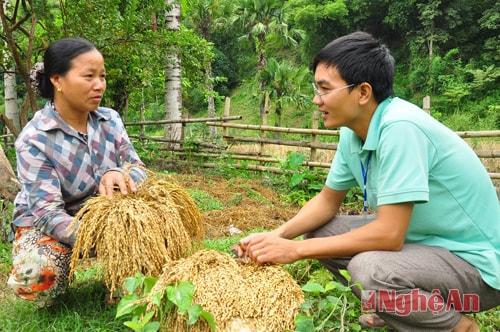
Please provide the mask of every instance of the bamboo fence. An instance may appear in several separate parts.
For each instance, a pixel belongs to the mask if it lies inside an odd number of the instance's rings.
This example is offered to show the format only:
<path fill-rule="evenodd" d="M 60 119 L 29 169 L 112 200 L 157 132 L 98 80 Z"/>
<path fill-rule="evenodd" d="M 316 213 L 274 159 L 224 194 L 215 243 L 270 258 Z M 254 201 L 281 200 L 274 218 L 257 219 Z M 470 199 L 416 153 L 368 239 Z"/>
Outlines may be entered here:
<path fill-rule="evenodd" d="M 141 126 L 140 135 L 129 136 L 140 144 L 150 141 L 159 143 L 159 150 L 168 150 L 168 163 L 179 166 L 196 163 L 196 165 L 210 168 L 221 167 L 222 164 L 233 168 L 280 173 L 285 172 L 279 165 L 286 157 L 286 155 L 277 156 L 273 151 L 273 147 L 280 146 L 285 152 L 293 150 L 306 153 L 306 158 L 302 165 L 311 168 L 319 168 L 328 169 L 337 146 L 334 139 L 324 137 L 339 137 L 339 130 L 325 130 L 319 129 L 319 112 L 313 112 L 311 128 L 289 128 L 268 126 L 265 115 L 261 125 L 230 123 L 236 120 L 241 120 L 243 116 L 230 116 L 230 99 L 227 97 L 223 117 L 171 120 L 126 122 L 125 126 Z M 489 170 L 490 178 L 500 180 L 500 153 L 499 146 L 500 130 L 489 130 L 487 131 L 467 131 L 455 132 L 461 137 L 466 140 L 472 139 L 493 138 L 494 142 L 488 149 L 473 149 Z M 222 128 L 222 140 L 214 140 L 210 138 L 206 141 L 194 140 L 185 137 L 186 127 L 195 123 L 204 123 L 208 126 Z M 146 126 L 167 124 L 168 123 L 181 123 L 183 131 L 181 135 L 183 142 L 173 142 L 163 137 L 147 135 Z M 10 135 L 0 135 L 5 148 L 12 144 Z M 329 155 L 328 161 L 320 160 L 320 151 Z M 251 136 L 243 135 L 243 131 L 257 131 L 256 135 Z M 286 134 L 287 140 L 278 138 L 280 134 Z M 269 138 L 269 133 L 274 133 L 275 138 Z M 251 146 L 251 151 L 244 148 Z"/>
<path fill-rule="evenodd" d="M 222 128 L 222 142 L 217 143 L 205 142 L 193 142 L 188 146 L 180 144 L 181 148 L 174 148 L 173 145 L 164 147 L 172 152 L 170 156 L 172 164 L 192 163 L 209 168 L 223 167 L 221 164 L 232 168 L 279 173 L 285 172 L 281 167 L 276 166 L 285 159 L 287 155 L 275 156 L 273 147 L 280 146 L 285 150 L 299 150 L 306 153 L 306 158 L 302 165 L 307 167 L 328 169 L 337 146 L 335 141 L 325 143 L 321 138 L 339 136 L 339 130 L 325 130 L 319 129 L 319 112 L 313 112 L 311 128 L 290 128 L 267 126 L 266 111 L 262 120 L 262 125 L 230 123 L 235 120 L 241 120 L 242 116 L 230 116 L 230 99 L 227 97 L 223 116 L 216 118 L 191 119 L 183 120 L 183 132 L 189 123 L 202 122 L 209 126 Z M 492 179 L 500 180 L 500 151 L 498 142 L 489 149 L 474 149 L 477 155 L 490 170 L 489 174 Z M 488 131 L 468 131 L 456 132 L 462 139 L 500 138 L 500 130 L 490 130 Z M 137 139 L 147 139 L 159 142 L 172 143 L 161 137 L 133 137 Z M 161 124 L 166 122 L 143 121 L 125 124 L 127 125 L 140 125 Z M 287 138 L 294 137 L 286 140 L 268 137 L 268 133 L 287 134 Z M 319 157 L 321 151 L 329 153 L 330 157 L 328 161 L 322 161 Z M 255 131 L 259 133 L 250 137 L 243 135 L 243 131 Z M 251 151 L 244 148 L 252 145 Z M 310 137 L 304 140 L 304 136 Z"/>

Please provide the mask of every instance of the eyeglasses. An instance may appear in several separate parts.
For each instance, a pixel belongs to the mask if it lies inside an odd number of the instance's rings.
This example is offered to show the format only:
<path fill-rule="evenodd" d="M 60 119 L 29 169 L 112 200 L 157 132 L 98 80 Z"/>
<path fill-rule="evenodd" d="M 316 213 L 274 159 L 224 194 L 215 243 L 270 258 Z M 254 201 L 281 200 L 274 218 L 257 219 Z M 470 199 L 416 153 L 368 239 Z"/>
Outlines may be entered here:
<path fill-rule="evenodd" d="M 325 92 L 321 92 L 318 87 L 316 83 L 312 83 L 313 88 L 315 95 L 317 95 L 320 99 L 321 102 L 323 102 L 322 96 L 329 94 L 336 91 L 356 86 L 356 84 L 350 84 L 346 86 L 341 87 L 329 90 L 328 90 Z"/>

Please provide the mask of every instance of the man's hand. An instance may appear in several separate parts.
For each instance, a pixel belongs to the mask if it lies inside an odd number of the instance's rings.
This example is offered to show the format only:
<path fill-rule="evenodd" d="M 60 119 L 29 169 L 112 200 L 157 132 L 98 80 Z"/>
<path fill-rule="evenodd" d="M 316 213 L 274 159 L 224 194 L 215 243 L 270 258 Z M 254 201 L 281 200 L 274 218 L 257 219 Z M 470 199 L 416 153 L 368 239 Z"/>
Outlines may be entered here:
<path fill-rule="evenodd" d="M 117 171 L 108 171 L 102 176 L 99 186 L 99 194 L 108 196 L 110 199 L 113 198 L 115 189 L 119 189 L 123 195 L 127 195 L 129 190 L 136 193 L 137 187 L 134 181 L 128 176 L 124 176 L 121 172 Z"/>
<path fill-rule="evenodd" d="M 265 232 L 263 233 L 254 233 L 240 240 L 240 244 L 237 249 L 239 257 L 242 257 L 244 254 L 253 261 L 259 264 L 268 263 L 268 262 L 284 264 L 290 264 L 300 259 L 297 253 L 297 247 L 301 241 L 288 240 L 280 237 L 274 232 Z"/>

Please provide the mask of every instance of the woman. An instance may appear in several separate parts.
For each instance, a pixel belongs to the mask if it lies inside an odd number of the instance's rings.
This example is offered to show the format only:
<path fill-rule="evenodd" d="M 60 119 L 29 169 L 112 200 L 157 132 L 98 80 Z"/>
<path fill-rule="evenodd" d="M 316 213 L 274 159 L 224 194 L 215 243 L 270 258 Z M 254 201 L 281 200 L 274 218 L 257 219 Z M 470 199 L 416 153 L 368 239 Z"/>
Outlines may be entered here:
<path fill-rule="evenodd" d="M 121 170 L 125 163 L 140 166 L 144 165 L 133 148 L 118 113 L 112 109 L 99 107 L 106 88 L 106 73 L 103 57 L 93 44 L 81 38 L 65 38 L 50 44 L 45 53 L 43 64 L 37 64 L 32 73 L 34 84 L 40 96 L 49 100 L 25 127 L 15 142 L 18 177 L 22 187 L 16 198 L 12 224 L 13 250 L 13 264 L 8 283 L 18 297 L 36 302 L 41 306 L 49 304 L 67 288 L 71 249 L 75 242 L 75 232 L 70 233 L 66 230 L 75 215 L 87 199 L 97 194 L 106 195 L 111 198 L 116 187 L 123 194 L 136 191 L 136 184 L 144 180 L 147 174 L 139 167 L 131 167 L 126 173 Z"/>

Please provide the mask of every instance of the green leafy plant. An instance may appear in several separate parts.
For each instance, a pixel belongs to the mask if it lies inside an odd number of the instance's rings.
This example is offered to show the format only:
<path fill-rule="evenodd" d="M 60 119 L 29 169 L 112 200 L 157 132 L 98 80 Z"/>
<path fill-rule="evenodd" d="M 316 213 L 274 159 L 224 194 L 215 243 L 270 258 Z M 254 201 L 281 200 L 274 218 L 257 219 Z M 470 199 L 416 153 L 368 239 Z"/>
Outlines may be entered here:
<path fill-rule="evenodd" d="M 201 318 L 207 322 L 212 330 L 215 330 L 215 321 L 212 315 L 204 310 L 199 304 L 192 304 L 194 292 L 194 285 L 188 281 L 181 281 L 176 285 L 168 285 L 164 293 L 159 292 L 150 297 L 151 302 L 158 307 L 158 315 L 157 320 L 152 321 L 156 312 L 147 310 L 147 303 L 140 300 L 148 296 L 158 279 L 154 277 L 146 277 L 139 272 L 133 277 L 127 278 L 124 285 L 128 294 L 122 298 L 118 304 L 116 318 L 127 316 L 132 316 L 131 320 L 125 321 L 123 324 L 137 332 L 153 332 L 158 331 L 165 316 L 173 311 L 174 307 L 177 307 L 177 314 L 187 316 L 186 323 L 186 331 Z M 166 302 L 163 301 L 166 295 Z"/>
<path fill-rule="evenodd" d="M 182 281 L 176 286 L 167 286 L 166 293 L 168 299 L 166 309 L 168 312 L 172 307 L 177 306 L 179 315 L 188 315 L 187 322 L 188 326 L 195 324 L 201 316 L 209 325 L 212 330 L 215 330 L 215 320 L 211 314 L 203 310 L 202 306 L 198 304 L 192 304 L 194 289 L 194 285 L 190 282 Z"/>
<path fill-rule="evenodd" d="M 293 263 L 284 265 L 285 268 L 300 285 L 303 285 L 310 281 L 314 280 L 315 282 L 322 283 L 331 280 L 332 275 L 329 271 L 324 268 L 318 260 L 314 259 L 308 260 L 299 260 Z M 302 236 L 298 238 L 302 241 Z"/>
<path fill-rule="evenodd" d="M 353 187 L 348 191 L 344 200 L 344 205 L 352 208 L 356 208 L 360 211 L 362 210 L 363 206 L 364 198 L 362 189 L 359 187 Z"/>
<path fill-rule="evenodd" d="M 140 301 L 143 298 L 150 292 L 157 280 L 155 277 L 146 277 L 140 273 L 137 273 L 134 277 L 130 277 L 125 280 L 124 286 L 128 294 L 123 297 L 118 304 L 117 309 L 116 318 L 122 317 L 130 314 L 133 318 L 129 321 L 125 321 L 124 324 L 135 331 L 158 331 L 160 327 L 160 322 L 150 322 L 155 312 L 146 313 L 147 304 Z"/>
<path fill-rule="evenodd" d="M 290 192 L 284 195 L 285 200 L 289 203 L 296 203 L 303 204 L 318 193 L 323 188 L 323 181 L 320 180 L 322 176 L 317 169 L 315 170 L 303 165 L 305 158 L 305 154 L 294 152 L 289 152 L 286 159 L 280 163 L 280 166 L 283 171 L 284 181 L 288 182 L 288 188 Z"/>
<path fill-rule="evenodd" d="M 337 281 L 330 280 L 323 284 L 317 282 L 311 279 L 308 283 L 301 287 L 306 296 L 305 301 L 301 307 L 301 312 L 295 316 L 296 332 L 327 331 L 345 331 L 347 324 L 348 330 L 359 331 L 361 327 L 356 323 L 349 323 L 348 315 L 356 315 L 356 309 L 352 307 L 357 301 L 353 301 L 352 286 L 362 287 L 357 283 L 353 285 L 346 286 Z M 351 279 L 350 276 L 346 270 L 340 270 L 341 275 L 350 283 Z"/>
<path fill-rule="evenodd" d="M 4 147 L 4 151 L 5 155 L 7 158 L 13 169 L 14 170 L 16 169 L 16 165 L 17 161 L 16 160 L 16 152 L 14 147 Z"/>
<path fill-rule="evenodd" d="M 161 152 L 159 148 L 161 146 L 156 142 L 152 142 L 148 140 L 140 140 L 138 144 L 134 144 L 137 153 L 143 162 L 147 164 L 148 165 L 154 163 L 154 161 L 160 158 Z"/>
<path fill-rule="evenodd" d="M 7 241 L 9 232 L 10 232 L 10 223 L 12 219 L 12 216 L 14 205 L 12 202 L 10 202 L 0 199 L 0 242 L 5 241 Z"/>

